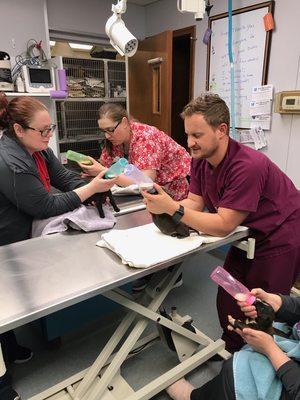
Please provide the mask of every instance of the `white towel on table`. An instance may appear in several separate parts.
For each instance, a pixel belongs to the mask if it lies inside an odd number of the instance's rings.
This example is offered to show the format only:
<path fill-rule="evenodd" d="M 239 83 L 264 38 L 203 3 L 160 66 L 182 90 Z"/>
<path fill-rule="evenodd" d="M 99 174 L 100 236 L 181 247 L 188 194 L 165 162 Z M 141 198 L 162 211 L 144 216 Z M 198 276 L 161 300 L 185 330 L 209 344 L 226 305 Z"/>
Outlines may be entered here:
<path fill-rule="evenodd" d="M 180 255 L 184 254 L 197 248 L 202 244 L 202 238 L 198 235 L 194 235 L 186 238 L 180 239 L 163 234 L 153 223 L 132 228 L 120 231 L 116 229 L 102 235 L 102 240 L 97 242 L 97 246 L 108 248 L 117 254 L 122 259 L 122 263 L 137 268 L 146 268 L 161 262 L 166 261 Z"/>
<path fill-rule="evenodd" d="M 101 218 L 97 209 L 95 206 L 87 206 L 81 205 L 80 207 L 72 211 L 57 216 L 39 220 L 33 220 L 31 236 L 36 237 L 43 236 L 54 233 L 62 232 L 67 230 L 69 226 L 74 229 L 78 230 L 82 230 L 86 232 L 109 229 L 113 227 L 116 222 L 116 220 L 112 212 L 108 206 L 103 205 L 103 209 L 105 218 Z"/>
<path fill-rule="evenodd" d="M 199 232 L 199 233 L 203 239 L 203 243 L 207 244 L 210 243 L 216 242 L 223 239 L 227 238 L 232 235 L 236 233 L 244 231 L 248 229 L 248 227 L 242 226 L 238 226 L 236 229 L 226 236 L 224 237 L 210 236 L 212 235 L 204 234 L 203 232 Z"/>
<path fill-rule="evenodd" d="M 95 244 L 100 247 L 104 247 L 110 249 L 120 257 L 123 263 L 136 268 L 146 268 L 162 262 L 167 261 L 177 256 L 183 255 L 200 247 L 202 243 L 209 243 L 215 241 L 225 239 L 220 237 L 214 237 L 207 235 L 198 235 L 194 232 L 190 237 L 180 239 L 163 234 L 153 223 L 152 223 L 124 230 L 118 230 L 116 229 L 102 235 L 102 239 Z M 248 229 L 245 227 L 238 227 L 231 234 Z"/>

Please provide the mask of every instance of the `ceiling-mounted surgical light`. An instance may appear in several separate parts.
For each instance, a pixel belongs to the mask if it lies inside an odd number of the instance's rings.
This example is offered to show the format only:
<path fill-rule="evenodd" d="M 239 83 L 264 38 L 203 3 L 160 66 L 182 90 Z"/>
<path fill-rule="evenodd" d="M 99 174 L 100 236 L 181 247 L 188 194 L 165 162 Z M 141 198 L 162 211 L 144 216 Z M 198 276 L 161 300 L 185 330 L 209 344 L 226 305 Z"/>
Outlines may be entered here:
<path fill-rule="evenodd" d="M 177 0 L 177 6 L 178 10 L 182 13 L 187 12 L 191 12 L 195 14 L 195 19 L 198 20 L 202 20 L 204 16 L 206 9 L 206 5 L 205 0 Z"/>
<path fill-rule="evenodd" d="M 109 18 L 106 24 L 105 29 L 106 33 L 110 40 L 111 45 L 117 50 L 120 55 L 125 56 L 131 57 L 136 53 L 138 45 L 138 41 L 130 32 L 126 27 L 125 24 L 121 18 L 121 14 L 126 13 L 126 0 L 119 0 L 117 4 L 112 6 L 113 15 Z"/>

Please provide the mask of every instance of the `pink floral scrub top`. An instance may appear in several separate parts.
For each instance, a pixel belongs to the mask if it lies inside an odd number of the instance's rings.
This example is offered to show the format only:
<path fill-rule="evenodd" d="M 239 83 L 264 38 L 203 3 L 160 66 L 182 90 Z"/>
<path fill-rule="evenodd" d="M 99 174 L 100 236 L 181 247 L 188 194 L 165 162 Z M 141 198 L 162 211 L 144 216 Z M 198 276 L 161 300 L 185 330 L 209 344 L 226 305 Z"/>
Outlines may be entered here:
<path fill-rule="evenodd" d="M 130 122 L 132 136 L 129 147 L 128 162 L 133 164 L 141 170 L 156 170 L 156 183 L 162 186 L 171 195 L 174 200 L 181 200 L 187 197 L 189 185 L 186 178 L 190 171 L 191 158 L 188 152 L 181 146 L 177 143 L 169 136 L 155 127 L 137 122 Z M 100 158 L 102 165 L 109 167 L 113 162 L 116 157 L 125 157 L 123 145 L 113 146 L 111 156 L 104 147 Z"/>

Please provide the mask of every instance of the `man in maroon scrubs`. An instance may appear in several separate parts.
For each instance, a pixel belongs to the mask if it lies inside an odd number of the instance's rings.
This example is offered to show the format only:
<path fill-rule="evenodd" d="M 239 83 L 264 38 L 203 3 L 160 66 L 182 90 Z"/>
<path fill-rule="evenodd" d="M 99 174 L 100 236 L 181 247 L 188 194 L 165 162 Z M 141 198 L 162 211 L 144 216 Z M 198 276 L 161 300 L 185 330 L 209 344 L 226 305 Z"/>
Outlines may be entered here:
<path fill-rule="evenodd" d="M 269 292 L 287 294 L 300 273 L 300 194 L 290 179 L 272 162 L 263 154 L 239 143 L 229 137 L 230 116 L 227 105 L 218 95 L 205 94 L 187 104 L 181 115 L 184 121 L 188 144 L 192 157 L 191 179 L 188 198 L 180 202 L 174 202 L 157 184 L 158 195 L 143 194 L 149 211 L 156 214 L 167 213 L 176 221 L 180 220 L 192 228 L 216 236 L 225 236 L 231 232 L 240 224 L 251 228 L 251 236 L 256 239 L 255 259 L 249 261 L 244 252 L 236 248 L 231 248 L 224 264 L 225 269 L 249 288 L 260 287 Z M 243 344 L 241 339 L 237 334 L 227 331 L 227 315 L 230 314 L 237 318 L 243 317 L 234 299 L 219 287 L 217 299 L 217 307 L 227 349 L 232 352 L 238 350 Z M 209 212 L 203 212 L 205 207 Z"/>

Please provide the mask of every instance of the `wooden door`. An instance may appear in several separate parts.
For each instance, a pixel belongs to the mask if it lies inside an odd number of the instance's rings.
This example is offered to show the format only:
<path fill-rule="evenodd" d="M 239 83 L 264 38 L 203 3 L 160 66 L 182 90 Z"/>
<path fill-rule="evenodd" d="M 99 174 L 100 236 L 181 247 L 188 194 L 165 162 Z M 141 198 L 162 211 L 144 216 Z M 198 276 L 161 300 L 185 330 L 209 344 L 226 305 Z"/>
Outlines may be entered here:
<path fill-rule="evenodd" d="M 183 147 L 187 148 L 187 144 L 186 135 L 184 129 L 184 123 L 180 115 L 185 105 L 193 98 L 194 76 L 194 63 L 195 45 L 196 29 L 195 25 L 190 27 L 184 28 L 173 32 L 173 53 L 172 76 L 172 111 L 171 109 L 172 123 L 171 128 L 172 134 L 172 138 Z"/>
<path fill-rule="evenodd" d="M 173 35 L 172 31 L 166 31 L 157 35 L 147 38 L 139 43 L 138 51 L 134 56 L 128 59 L 129 100 L 129 110 L 132 117 L 144 123 L 155 126 L 170 135 L 171 133 L 171 113 L 172 91 L 172 45 Z"/>

